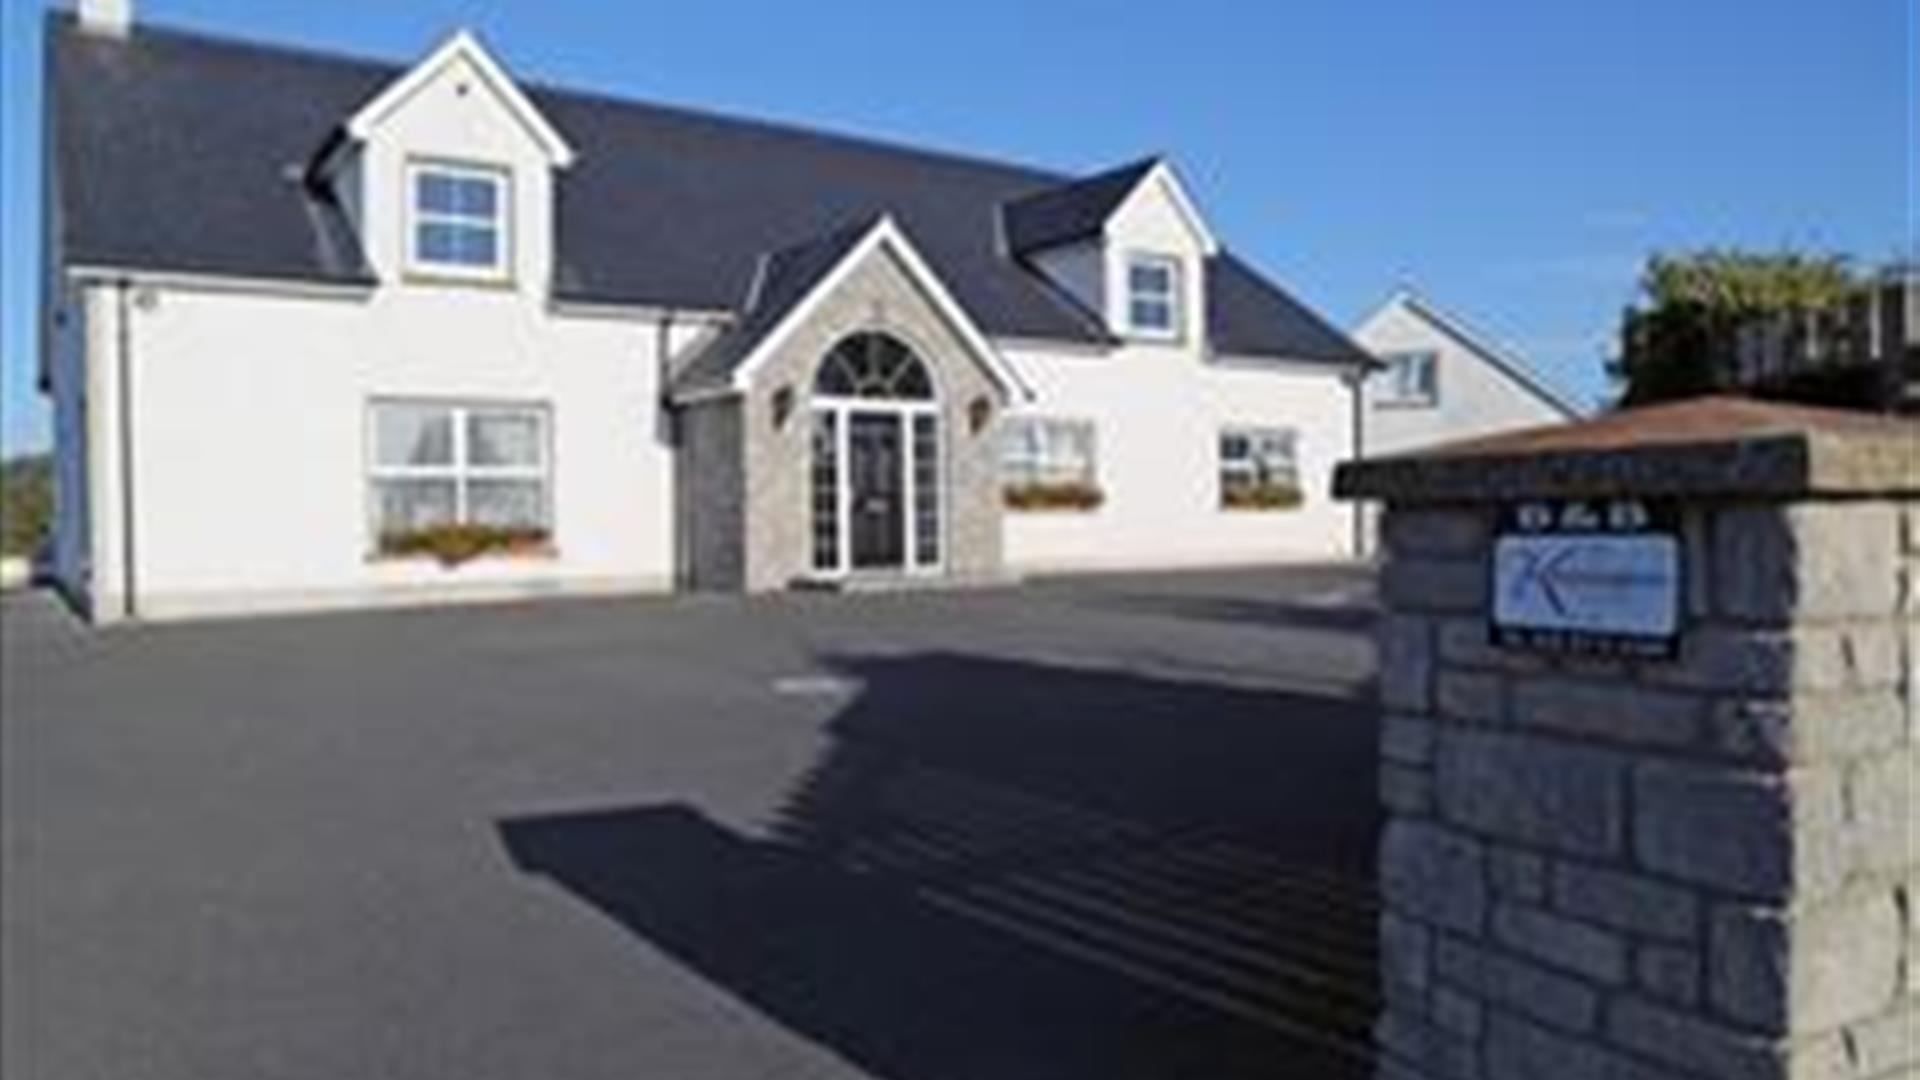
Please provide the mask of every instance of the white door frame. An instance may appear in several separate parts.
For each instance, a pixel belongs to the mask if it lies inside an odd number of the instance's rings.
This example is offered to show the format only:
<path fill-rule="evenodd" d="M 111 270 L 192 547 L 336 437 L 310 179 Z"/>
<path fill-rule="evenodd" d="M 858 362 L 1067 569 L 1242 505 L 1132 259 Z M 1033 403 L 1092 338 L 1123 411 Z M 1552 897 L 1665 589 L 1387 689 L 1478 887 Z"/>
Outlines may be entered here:
<path fill-rule="evenodd" d="M 938 401 L 843 397 L 815 395 L 809 402 L 809 425 L 818 413 L 834 414 L 835 466 L 836 563 L 830 567 L 820 567 L 813 547 L 817 538 L 811 526 L 813 469 L 811 435 L 808 441 L 809 572 L 817 577 L 842 578 L 862 572 L 879 572 L 926 577 L 944 572 L 949 538 L 949 459 L 948 434 Z M 902 526 L 903 560 L 898 570 L 860 571 L 852 566 L 850 420 L 854 413 L 890 414 L 900 426 L 902 481 Z M 936 511 L 939 534 L 935 560 L 927 564 L 919 561 L 917 468 L 919 451 L 914 438 L 914 418 L 929 415 L 935 422 L 938 489 Z"/>

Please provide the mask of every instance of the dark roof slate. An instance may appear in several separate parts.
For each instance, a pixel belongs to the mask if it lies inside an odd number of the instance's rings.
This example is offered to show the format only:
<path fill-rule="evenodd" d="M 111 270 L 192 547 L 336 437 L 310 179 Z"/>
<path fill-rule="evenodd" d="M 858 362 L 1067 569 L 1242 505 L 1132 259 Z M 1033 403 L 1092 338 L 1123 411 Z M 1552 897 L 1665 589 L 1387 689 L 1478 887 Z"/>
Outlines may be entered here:
<path fill-rule="evenodd" d="M 687 393 L 725 388 L 737 367 L 878 224 L 881 218 L 871 215 L 862 221 L 765 256 L 749 295 L 741 305 L 739 319 L 724 330 L 682 369 L 674 379 L 676 393 Z"/>
<path fill-rule="evenodd" d="M 527 84 L 528 97 L 580 153 L 575 164 L 557 177 L 555 297 L 570 301 L 718 310 L 737 309 L 763 256 L 835 232 L 849 222 L 890 212 L 975 321 L 990 335 L 1090 342 L 1107 338 L 1083 308 L 999 247 L 1003 204 L 1025 205 L 1036 235 L 1056 234 L 1122 182 L 1124 169 L 1077 183 L 1054 173 L 842 136 Z M 81 33 L 67 12 L 48 16 L 48 62 L 63 249 L 69 264 L 370 285 L 365 258 L 339 205 L 301 176 L 349 116 L 405 70 L 397 65 L 225 39 L 141 24 L 124 40 Z M 1365 354 L 1238 260 L 1219 259 L 1209 309 L 1215 336 L 1227 351 L 1358 362 Z"/>
<path fill-rule="evenodd" d="M 1023 255 L 1099 235 L 1105 223 L 1148 174 L 1160 163 L 1160 158 L 1152 157 L 1075 181 L 1061 184 L 1007 203 L 1003 211 L 1008 248 L 1015 253 Z"/>

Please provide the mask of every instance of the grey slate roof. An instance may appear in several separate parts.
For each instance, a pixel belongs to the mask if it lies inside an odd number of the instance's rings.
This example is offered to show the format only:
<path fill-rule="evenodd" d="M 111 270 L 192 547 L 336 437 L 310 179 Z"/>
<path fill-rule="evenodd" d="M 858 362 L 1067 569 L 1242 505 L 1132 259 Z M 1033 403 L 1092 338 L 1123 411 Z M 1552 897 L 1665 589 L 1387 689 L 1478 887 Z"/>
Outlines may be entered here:
<path fill-rule="evenodd" d="M 1004 207 L 1004 221 L 1008 246 L 1014 253 L 1024 255 L 1097 235 L 1111 216 L 1161 159 L 1152 157 L 1075 181 L 1068 182 L 1010 202 Z"/>
<path fill-rule="evenodd" d="M 1079 341 L 1107 340 L 1097 318 L 999 247 L 1001 207 L 1055 189 L 1085 189 L 1069 178 L 1029 168 L 529 84 L 527 95 L 580 153 L 573 167 L 557 176 L 555 296 L 562 300 L 714 310 L 737 309 L 763 255 L 833 234 L 850 221 L 892 213 L 969 314 L 989 335 Z M 69 264 L 358 284 L 371 283 L 365 259 L 339 207 L 298 178 L 351 114 L 406 70 L 398 65 L 224 39 L 139 23 L 126 40 L 85 35 L 67 13 L 48 16 L 48 68 L 64 251 Z M 1240 261 L 1224 254 L 1210 262 L 1208 312 L 1217 347 L 1234 353 L 1360 363 L 1365 356 L 1348 338 Z M 1074 205 L 1094 203 L 1082 190 Z"/>
<path fill-rule="evenodd" d="M 799 305 L 881 219 L 870 215 L 859 222 L 765 256 L 750 295 L 741 306 L 738 319 L 695 356 L 674 378 L 675 389 L 678 394 L 725 388 L 734 371 L 787 314 Z"/>

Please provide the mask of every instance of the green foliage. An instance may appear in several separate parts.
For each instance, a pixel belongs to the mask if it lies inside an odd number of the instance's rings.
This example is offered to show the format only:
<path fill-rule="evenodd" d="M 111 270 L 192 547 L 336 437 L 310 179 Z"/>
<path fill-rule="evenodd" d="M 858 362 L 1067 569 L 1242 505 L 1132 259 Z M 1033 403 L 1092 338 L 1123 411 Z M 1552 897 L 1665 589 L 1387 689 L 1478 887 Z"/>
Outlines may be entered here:
<path fill-rule="evenodd" d="M 1008 486 L 1004 491 L 1004 502 L 1007 508 L 1018 511 L 1051 510 L 1089 511 L 1098 508 L 1104 502 L 1104 494 L 1096 485 L 1082 483 L 1028 483 Z"/>
<path fill-rule="evenodd" d="M 1632 406 L 1711 393 L 1722 385 L 1722 375 L 1733 366 L 1739 327 L 1753 320 L 1787 314 L 1829 311 L 1839 307 L 1858 282 L 1845 257 L 1791 252 L 1764 253 L 1707 249 L 1695 252 L 1650 255 L 1641 276 L 1639 303 L 1628 309 L 1623 321 L 1620 357 L 1611 365 L 1614 376 L 1626 382 L 1623 404 Z"/>
<path fill-rule="evenodd" d="M 444 524 L 402 532 L 387 533 L 380 537 L 380 553 L 392 556 L 429 556 L 450 567 L 469 561 L 489 552 L 529 553 L 544 549 L 549 538 L 545 530 L 533 528 L 507 528 L 473 524 Z"/>
<path fill-rule="evenodd" d="M 0 462 L 0 555 L 30 557 L 37 552 L 49 533 L 54 509 L 54 498 L 51 461 L 47 454 L 17 457 Z"/>
<path fill-rule="evenodd" d="M 1221 506 L 1226 509 L 1264 511 L 1295 509 L 1304 504 L 1304 494 L 1297 486 L 1278 483 L 1259 483 L 1255 484 L 1241 484 L 1224 487 L 1221 493 Z"/>

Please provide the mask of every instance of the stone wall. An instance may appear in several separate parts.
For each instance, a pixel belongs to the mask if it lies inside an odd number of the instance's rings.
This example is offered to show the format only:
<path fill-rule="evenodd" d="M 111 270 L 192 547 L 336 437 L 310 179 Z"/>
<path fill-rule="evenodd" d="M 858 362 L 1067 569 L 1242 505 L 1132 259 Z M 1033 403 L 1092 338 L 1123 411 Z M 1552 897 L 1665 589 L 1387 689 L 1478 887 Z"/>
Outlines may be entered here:
<path fill-rule="evenodd" d="M 738 398 L 716 398 L 684 406 L 678 418 L 678 452 L 676 456 L 676 496 L 684 525 L 679 537 L 679 558 L 687 584 L 699 589 L 739 590 L 745 582 L 745 487 L 742 456 L 741 407 Z"/>
<path fill-rule="evenodd" d="M 1548 657 L 1491 647 L 1485 610 L 1493 503 L 1398 501 L 1384 521 L 1380 794 L 1390 812 L 1381 843 L 1383 1013 L 1377 1027 L 1382 1079 L 1890 1080 L 1920 1076 L 1920 856 L 1916 856 L 1914 655 L 1920 652 L 1920 511 L 1910 495 L 1753 501 L 1731 495 L 1683 501 L 1686 618 L 1677 659 L 1625 661 Z"/>
<path fill-rule="evenodd" d="M 948 578 L 971 581 L 994 579 L 1001 573 L 1001 498 L 998 478 L 997 419 L 1003 396 L 957 332 L 944 319 L 892 253 L 883 248 L 872 253 L 809 316 L 756 373 L 754 386 L 744 400 L 745 544 L 745 588 L 755 591 L 784 588 L 812 572 L 809 394 L 820 362 L 841 338 L 860 331 L 883 331 L 906 342 L 930 366 L 940 397 L 946 484 L 945 561 Z M 992 407 L 988 423 L 976 430 L 969 415 L 970 403 L 982 398 Z M 784 390 L 792 406 L 783 416 L 777 403 Z"/>

